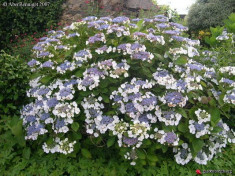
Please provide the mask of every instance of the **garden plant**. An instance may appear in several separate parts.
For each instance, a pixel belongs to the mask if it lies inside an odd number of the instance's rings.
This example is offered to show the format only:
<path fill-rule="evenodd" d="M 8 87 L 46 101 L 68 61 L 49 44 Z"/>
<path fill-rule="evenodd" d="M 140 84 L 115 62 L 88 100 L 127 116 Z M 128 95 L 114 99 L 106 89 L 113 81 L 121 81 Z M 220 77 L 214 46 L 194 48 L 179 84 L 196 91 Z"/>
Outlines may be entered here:
<path fill-rule="evenodd" d="M 21 116 L 26 133 L 25 139 L 37 142 L 42 148 L 45 153 L 61 153 L 66 155 L 75 156 L 78 152 L 90 159 L 89 145 L 107 147 L 107 151 L 112 150 L 119 152 L 121 156 L 130 161 L 130 165 L 155 165 L 159 158 L 163 158 L 166 153 L 170 156 L 175 158 L 176 163 L 184 165 L 191 161 L 205 165 L 229 143 L 235 143 L 234 132 L 224 121 L 231 118 L 231 113 L 235 103 L 235 96 L 234 67 L 230 66 L 222 67 L 214 67 L 210 64 L 203 64 L 199 61 L 207 55 L 198 50 L 199 41 L 188 39 L 184 33 L 189 28 L 177 23 L 169 22 L 167 17 L 160 14 L 150 19 L 130 19 L 124 16 L 114 18 L 89 16 L 58 31 L 49 31 L 47 37 L 43 37 L 33 48 L 34 58 L 28 62 L 32 74 L 27 95 L 31 102 L 23 107 L 21 111 Z"/>

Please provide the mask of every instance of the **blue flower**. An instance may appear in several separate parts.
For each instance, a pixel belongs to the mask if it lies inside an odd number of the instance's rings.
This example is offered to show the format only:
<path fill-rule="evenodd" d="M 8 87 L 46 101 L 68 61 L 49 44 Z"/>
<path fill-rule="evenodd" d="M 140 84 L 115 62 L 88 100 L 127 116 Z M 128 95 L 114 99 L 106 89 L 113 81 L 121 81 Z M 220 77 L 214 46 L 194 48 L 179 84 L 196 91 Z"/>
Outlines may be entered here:
<path fill-rule="evenodd" d="M 48 100 L 47 103 L 48 107 L 52 108 L 53 107 L 54 107 L 59 103 L 57 99 L 56 98 L 52 98 Z"/>
<path fill-rule="evenodd" d="M 138 139 L 136 138 L 131 138 L 123 136 L 123 142 L 128 145 L 135 145 L 138 141 Z"/>
<path fill-rule="evenodd" d="M 26 121 L 29 122 L 35 122 L 36 121 L 36 117 L 31 115 L 30 116 L 26 116 Z"/>
<path fill-rule="evenodd" d="M 163 32 L 166 34 L 173 35 L 178 35 L 182 32 L 171 30 L 167 30 Z"/>
<path fill-rule="evenodd" d="M 129 19 L 130 18 L 123 16 L 119 16 L 121 17 L 117 17 L 112 20 L 113 23 L 123 23 L 128 21 Z"/>
<path fill-rule="evenodd" d="M 44 95 L 48 93 L 49 92 L 49 88 L 42 88 L 38 90 L 38 95 Z"/>
<path fill-rule="evenodd" d="M 40 120 L 44 120 L 43 121 L 50 117 L 50 114 L 48 113 L 43 113 L 42 115 L 41 113 Z"/>
<path fill-rule="evenodd" d="M 61 120 L 57 119 L 55 126 L 57 130 L 58 129 L 59 129 L 65 126 L 65 123 L 63 119 Z"/>
<path fill-rule="evenodd" d="M 169 92 L 171 93 L 167 93 L 165 97 L 165 99 L 167 102 L 168 103 L 177 104 L 181 103 L 184 99 L 184 98 L 181 93 L 177 92 Z"/>
<path fill-rule="evenodd" d="M 168 132 L 165 137 L 166 138 L 164 138 L 167 143 L 172 144 L 176 141 L 177 137 L 175 133 L 171 132 Z"/>
<path fill-rule="evenodd" d="M 137 109 L 135 108 L 133 103 L 127 103 L 125 106 L 126 112 L 129 113 L 133 112 L 137 112 Z"/>
<path fill-rule="evenodd" d="M 91 77 L 87 77 L 84 79 L 83 80 L 81 84 L 86 87 L 91 85 L 95 82 L 94 81 Z"/>
<path fill-rule="evenodd" d="M 205 126 L 203 123 L 200 124 L 196 122 L 194 123 L 195 129 L 198 131 L 196 132 L 200 132 L 204 130 Z"/>
<path fill-rule="evenodd" d="M 102 116 L 101 124 L 106 124 L 107 125 L 113 122 L 114 120 L 114 119 L 108 116 Z"/>
<path fill-rule="evenodd" d="M 43 63 L 42 66 L 43 67 L 51 67 L 55 64 L 51 61 L 47 61 Z"/>
<path fill-rule="evenodd" d="M 49 56 L 50 54 L 50 52 L 42 52 L 37 56 L 40 57 Z"/>
<path fill-rule="evenodd" d="M 137 119 L 141 122 L 149 123 L 150 120 L 148 119 L 147 114 L 141 114 L 139 118 Z"/>
<path fill-rule="evenodd" d="M 60 91 L 60 95 L 61 97 L 65 97 L 71 94 L 72 92 L 73 91 L 69 88 L 65 88 L 61 90 Z"/>
<path fill-rule="evenodd" d="M 28 65 L 28 66 L 32 67 L 36 65 L 37 61 L 34 59 L 33 59 L 27 63 Z"/>

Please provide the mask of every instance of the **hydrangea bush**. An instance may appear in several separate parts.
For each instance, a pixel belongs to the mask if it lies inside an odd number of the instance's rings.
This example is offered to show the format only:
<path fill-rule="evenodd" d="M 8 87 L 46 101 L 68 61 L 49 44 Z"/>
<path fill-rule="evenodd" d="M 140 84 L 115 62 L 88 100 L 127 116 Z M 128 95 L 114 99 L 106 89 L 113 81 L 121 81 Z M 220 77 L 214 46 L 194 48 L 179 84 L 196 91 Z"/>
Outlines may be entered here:
<path fill-rule="evenodd" d="M 81 138 L 97 139 L 106 143 L 108 147 L 112 147 L 119 151 L 126 159 L 130 160 L 131 165 L 148 163 L 152 165 L 158 161 L 158 155 L 167 152 L 174 156 L 177 163 L 183 165 L 192 160 L 200 164 L 206 164 L 228 143 L 235 143 L 234 133 L 222 119 L 231 117 L 230 113 L 235 103 L 234 67 L 224 67 L 217 70 L 210 65 L 204 65 L 197 61 L 203 56 L 198 49 L 199 41 L 192 40 L 184 36 L 184 32 L 188 29 L 180 24 L 169 22 L 166 16 L 158 15 L 150 19 L 130 19 L 123 16 L 114 18 L 106 17 L 97 18 L 93 16 L 87 17 L 80 22 L 76 22 L 66 27 L 61 31 L 50 31 L 47 37 L 43 37 L 33 48 L 35 57 L 28 64 L 31 68 L 32 76 L 27 94 L 33 101 L 24 107 L 21 112 L 24 126 L 26 130 L 25 139 L 43 141 L 42 147 L 45 153 L 53 153 L 57 152 L 67 154 L 79 151 Z M 83 155 L 90 151 L 82 150 Z"/>

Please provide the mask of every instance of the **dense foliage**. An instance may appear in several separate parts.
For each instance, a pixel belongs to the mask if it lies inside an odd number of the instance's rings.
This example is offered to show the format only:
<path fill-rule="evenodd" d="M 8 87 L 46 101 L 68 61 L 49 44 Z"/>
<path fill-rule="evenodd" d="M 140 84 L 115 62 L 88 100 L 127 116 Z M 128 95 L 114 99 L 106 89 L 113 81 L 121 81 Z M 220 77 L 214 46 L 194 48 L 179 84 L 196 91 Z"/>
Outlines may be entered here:
<path fill-rule="evenodd" d="M 199 0 L 194 4 L 192 5 L 189 11 L 187 20 L 188 26 L 190 31 L 196 31 L 204 29 L 207 29 L 211 27 L 215 27 L 219 25 L 223 25 L 223 20 L 225 20 L 235 9 L 235 2 L 232 0 L 222 0 L 224 1 L 218 0 Z"/>
<path fill-rule="evenodd" d="M 39 141 L 36 142 L 24 141 L 24 131 L 21 130 L 22 122 L 19 118 L 19 110 L 23 103 L 27 102 L 25 91 L 27 88 L 29 75 L 30 73 L 27 67 L 21 61 L 18 57 L 12 57 L 2 51 L 0 56 L 1 68 L 0 81 L 1 79 L 0 93 L 5 92 L 1 94 L 0 121 L 0 165 L 1 175 L 22 176 L 20 175 L 55 176 L 59 175 L 84 176 L 90 175 L 95 176 L 127 176 L 134 175 L 132 176 L 142 175 L 146 176 L 157 175 L 161 176 L 168 175 L 172 176 L 179 175 L 195 175 L 195 170 L 200 169 L 202 173 L 205 170 L 213 169 L 217 170 L 222 168 L 228 171 L 232 171 L 234 164 L 234 148 L 223 152 L 223 156 L 213 160 L 206 166 L 200 166 L 197 164 L 192 163 L 185 167 L 177 165 L 172 159 L 164 157 L 164 162 L 161 162 L 161 158 L 158 160 L 161 165 L 146 167 L 131 167 L 124 161 L 120 157 L 118 153 L 114 150 L 110 150 L 107 152 L 106 146 L 97 146 L 93 144 L 94 148 L 88 148 L 92 155 L 91 159 L 85 157 L 79 154 L 74 156 L 57 154 L 46 154 L 42 151 L 41 146 L 38 146 Z M 90 139 L 85 139 L 84 144 L 92 146 L 92 143 Z"/>
<path fill-rule="evenodd" d="M 47 37 L 43 37 L 39 43 L 34 46 L 35 58 L 28 63 L 33 74 L 30 83 L 31 88 L 26 94 L 35 100 L 22 109 L 23 124 L 26 130 L 26 140 L 37 140 L 39 145 L 41 142 L 44 153 L 58 153 L 68 154 L 75 157 L 78 152 L 89 159 L 93 156 L 89 150 L 95 147 L 107 145 L 108 149 L 118 151 L 125 158 L 131 161 L 131 165 L 155 165 L 157 161 L 164 159 L 165 153 L 170 156 L 174 155 L 177 163 L 183 165 L 192 160 L 200 164 L 206 164 L 229 142 L 234 143 L 234 133 L 222 119 L 231 117 L 230 113 L 235 103 L 234 96 L 234 67 L 224 67 L 214 68 L 209 65 L 204 65 L 198 62 L 205 55 L 200 54 L 196 48 L 200 42 L 180 36 L 188 28 L 176 23 L 169 23 L 165 16 L 159 15 L 151 19 L 133 19 L 131 23 L 128 17 L 118 17 L 113 19 L 106 17 L 98 19 L 93 16 L 84 18 L 82 22 L 77 22 L 59 31 L 50 31 Z"/>
<path fill-rule="evenodd" d="M 29 80 L 30 71 L 26 64 L 22 62 L 22 60 L 18 57 L 13 57 L 9 55 L 2 51 L 1 50 L 0 57 L 0 116 L 0 157 L 0 164 L 5 165 L 9 159 L 13 158 L 15 154 L 13 153 L 22 153 L 23 148 L 26 143 L 24 137 L 24 133 L 22 129 L 22 120 L 20 120 L 20 108 L 22 108 L 22 105 L 28 102 L 26 98 L 26 90 L 30 87 L 28 86 Z M 1 168 L 0 171 L 5 170 Z"/>
<path fill-rule="evenodd" d="M 44 30 L 57 23 L 60 15 L 62 11 L 61 7 L 63 0 L 56 0 L 58 1 L 50 0 L 18 0 L 10 1 L 0 0 L 1 7 L 0 14 L 0 48 L 4 48 L 8 47 L 8 45 L 11 39 L 20 34 L 26 34 L 24 33 L 30 34 Z"/>
<path fill-rule="evenodd" d="M 234 168 L 233 168 L 235 160 L 234 153 L 235 151 L 230 149 L 223 152 L 223 157 L 219 156 L 220 157 L 214 159 L 205 166 L 201 166 L 195 163 L 189 163 L 188 165 L 184 166 L 177 165 L 172 159 L 168 158 L 161 162 L 156 166 L 140 167 L 142 166 L 131 166 L 127 163 L 119 158 L 115 151 L 111 151 L 111 149 L 108 153 L 106 147 L 100 148 L 101 147 L 94 149 L 90 152 L 95 153 L 99 152 L 103 155 L 95 156 L 91 159 L 86 158 L 80 155 L 75 158 L 69 157 L 65 155 L 57 154 L 40 154 L 32 151 L 30 155 L 22 155 L 17 154 L 21 150 L 11 152 L 11 156 L 6 159 L 7 162 L 2 166 L 0 162 L 1 175 L 22 176 L 26 175 L 45 176 L 56 176 L 60 175 L 81 176 L 145 176 L 165 176 L 167 175 L 172 176 L 179 175 L 196 176 L 196 170 L 200 169 L 202 173 L 209 170 L 225 170 L 228 174 L 222 174 L 225 175 L 233 175 L 230 173 L 234 172 Z M 106 156 L 109 152 L 110 156 Z M 0 158 L 0 161 L 4 159 Z"/>
<path fill-rule="evenodd" d="M 0 88 L 1 92 L 0 99 L 1 104 L 0 105 L 0 111 L 1 117 L 8 116 L 12 116 L 16 114 L 17 114 L 17 113 L 16 109 L 21 107 L 22 105 L 26 103 L 26 93 L 25 91 L 30 87 L 28 86 L 29 80 L 30 70 L 24 62 L 18 57 L 13 57 L 7 54 L 3 51 L 1 51 L 0 56 Z M 19 116 L 19 111 L 18 113 Z"/>

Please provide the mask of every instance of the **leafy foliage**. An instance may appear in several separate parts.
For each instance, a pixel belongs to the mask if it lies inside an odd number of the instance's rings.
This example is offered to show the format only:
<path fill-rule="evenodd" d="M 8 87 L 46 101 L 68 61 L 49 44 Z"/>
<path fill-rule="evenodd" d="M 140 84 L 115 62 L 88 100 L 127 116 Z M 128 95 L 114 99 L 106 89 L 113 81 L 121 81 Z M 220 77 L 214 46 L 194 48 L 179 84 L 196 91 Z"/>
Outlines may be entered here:
<path fill-rule="evenodd" d="M 76 22 L 67 27 L 62 31 L 49 31 L 47 37 L 43 37 L 33 48 L 35 58 L 28 62 L 32 72 L 30 84 L 31 86 L 27 93 L 33 100 L 22 109 L 23 123 L 27 133 L 25 138 L 39 141 L 43 143 L 42 147 L 44 152 L 49 153 L 57 152 L 76 157 L 77 154 L 89 159 L 95 157 L 98 153 L 91 152 L 96 148 L 107 146 L 107 150 L 114 150 L 126 159 L 131 160 L 130 164 L 143 166 L 147 165 L 154 166 L 165 157 L 170 157 L 174 155 L 178 164 L 185 164 L 191 160 L 204 165 L 222 148 L 228 143 L 234 143 L 234 133 L 223 120 L 231 117 L 230 113 L 234 106 L 233 94 L 234 87 L 231 81 L 234 73 L 230 69 L 225 71 L 219 66 L 214 68 L 209 64 L 204 65 L 197 61 L 206 55 L 198 51 L 199 41 L 192 40 L 182 36 L 187 28 L 180 24 L 169 22 L 167 17 L 160 14 L 151 19 L 134 19 L 132 24 L 129 18 L 123 16 L 112 19 L 109 17 L 99 18 L 92 16 L 84 18 L 81 22 Z M 207 145 L 212 146 L 208 149 Z"/>
<path fill-rule="evenodd" d="M 204 29 L 207 29 L 211 27 L 215 27 L 219 25 L 223 25 L 223 20 L 225 20 L 233 11 L 234 13 L 234 1 L 232 0 L 226 0 L 222 1 L 218 0 L 208 0 L 206 1 L 198 1 L 194 4 L 191 7 L 189 11 L 188 16 L 187 22 L 190 30 L 192 31 L 196 31 Z"/>
<path fill-rule="evenodd" d="M 1 8 L 0 15 L 0 48 L 4 48 L 8 47 L 8 44 L 15 36 L 23 33 L 32 34 L 35 32 L 43 31 L 44 30 L 52 25 L 54 25 L 58 22 L 59 16 L 62 12 L 61 5 L 63 2 L 63 0 L 53 1 L 55 0 L 15 0 L 14 2 L 1 0 L 0 3 L 1 5 L 7 3 L 5 7 Z M 24 4 L 28 4 L 31 6 L 19 5 L 19 3 Z"/>
<path fill-rule="evenodd" d="M 9 55 L 3 51 L 1 51 L 0 56 L 0 88 L 1 92 L 0 99 L 0 112 L 2 119 L 4 116 L 6 121 L 8 115 L 9 116 L 13 116 L 18 114 L 19 116 L 19 111 L 17 111 L 21 106 L 27 102 L 26 99 L 26 92 L 25 92 L 28 88 L 29 79 L 30 71 L 26 64 L 18 57 L 14 57 Z"/>

